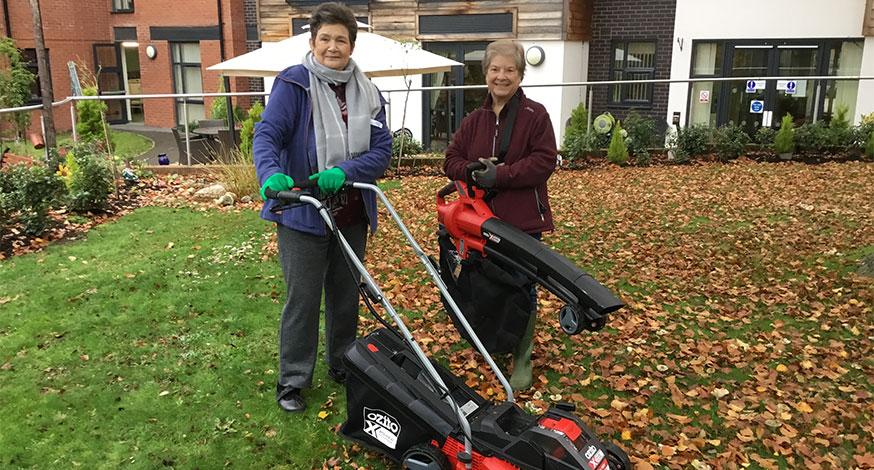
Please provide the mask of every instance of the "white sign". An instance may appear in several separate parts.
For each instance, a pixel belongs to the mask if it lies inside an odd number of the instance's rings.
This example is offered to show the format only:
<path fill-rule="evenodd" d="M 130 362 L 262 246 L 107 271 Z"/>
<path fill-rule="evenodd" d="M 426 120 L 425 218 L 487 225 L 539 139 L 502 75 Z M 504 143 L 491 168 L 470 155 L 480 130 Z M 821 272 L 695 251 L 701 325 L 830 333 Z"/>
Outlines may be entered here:
<path fill-rule="evenodd" d="M 699 96 L 699 103 L 709 103 L 710 99 L 710 91 L 708 90 L 701 90 Z"/>
<path fill-rule="evenodd" d="M 755 93 L 758 88 L 757 87 L 757 82 L 754 80 L 750 80 L 746 82 L 746 93 Z"/>
<path fill-rule="evenodd" d="M 750 111 L 751 113 L 760 114 L 764 112 L 764 101 L 758 100 L 753 100 L 750 104 Z"/>
<path fill-rule="evenodd" d="M 807 85 L 808 81 L 806 80 L 797 81 L 793 80 L 777 80 L 777 90 L 783 92 L 788 95 L 793 95 L 796 97 L 802 98 L 806 97 Z"/>

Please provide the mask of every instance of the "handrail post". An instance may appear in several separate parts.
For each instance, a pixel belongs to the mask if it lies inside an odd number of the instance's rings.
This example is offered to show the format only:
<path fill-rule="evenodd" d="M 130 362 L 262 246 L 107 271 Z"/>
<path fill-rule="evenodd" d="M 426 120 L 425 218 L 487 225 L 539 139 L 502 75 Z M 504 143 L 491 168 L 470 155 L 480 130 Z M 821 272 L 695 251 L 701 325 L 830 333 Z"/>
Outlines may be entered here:
<path fill-rule="evenodd" d="M 184 96 L 182 99 L 183 105 L 183 117 L 185 134 L 186 148 L 186 165 L 189 166 L 191 165 L 190 160 L 190 149 L 189 128 L 187 108 L 187 100 Z"/>
<path fill-rule="evenodd" d="M 71 116 L 72 132 L 73 142 L 77 142 L 78 140 L 77 132 L 76 127 L 76 114 L 75 112 L 77 100 L 72 100 L 70 103 L 70 112 Z"/>

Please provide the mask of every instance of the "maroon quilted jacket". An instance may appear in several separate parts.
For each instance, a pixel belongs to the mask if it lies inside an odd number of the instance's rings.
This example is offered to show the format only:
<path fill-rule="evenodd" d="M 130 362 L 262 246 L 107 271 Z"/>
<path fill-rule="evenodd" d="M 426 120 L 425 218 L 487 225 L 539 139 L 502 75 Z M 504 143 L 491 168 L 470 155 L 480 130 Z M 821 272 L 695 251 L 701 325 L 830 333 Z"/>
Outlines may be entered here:
<path fill-rule="evenodd" d="M 547 181 L 556 166 L 557 151 L 553 128 L 548 114 L 543 105 L 526 98 L 521 88 L 516 92 L 520 99 L 517 114 L 504 164 L 497 168 L 496 189 L 497 193 L 489 203 L 496 216 L 524 232 L 537 233 L 554 229 L 547 191 Z M 481 157 L 497 156 L 509 106 L 504 106 L 497 120 L 491 108 L 492 102 L 490 93 L 482 108 L 475 110 L 463 120 L 446 152 L 444 171 L 451 180 L 465 180 L 465 166 Z"/>

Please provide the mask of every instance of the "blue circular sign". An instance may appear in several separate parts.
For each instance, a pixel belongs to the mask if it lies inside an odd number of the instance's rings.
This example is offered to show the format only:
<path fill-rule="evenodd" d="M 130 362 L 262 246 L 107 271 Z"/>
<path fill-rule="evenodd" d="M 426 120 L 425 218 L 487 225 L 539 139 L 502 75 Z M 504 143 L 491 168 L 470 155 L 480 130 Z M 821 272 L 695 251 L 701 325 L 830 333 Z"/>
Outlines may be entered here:
<path fill-rule="evenodd" d="M 751 111 L 755 113 L 759 113 L 762 112 L 763 108 L 763 102 L 759 101 L 753 101 L 751 104 Z"/>

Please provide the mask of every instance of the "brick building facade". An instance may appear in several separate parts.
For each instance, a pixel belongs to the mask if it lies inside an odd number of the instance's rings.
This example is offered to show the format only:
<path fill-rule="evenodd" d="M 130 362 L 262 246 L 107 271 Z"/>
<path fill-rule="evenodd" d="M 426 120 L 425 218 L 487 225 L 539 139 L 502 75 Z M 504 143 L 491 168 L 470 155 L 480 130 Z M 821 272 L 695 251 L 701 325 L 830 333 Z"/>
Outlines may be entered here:
<path fill-rule="evenodd" d="M 247 49 L 245 4 L 255 0 L 192 0 L 184 2 L 164 0 L 53 0 L 41 2 L 41 14 L 55 101 L 59 101 L 71 94 L 71 79 L 67 64 L 70 60 L 85 65 L 92 73 L 100 68 L 99 82 L 102 94 L 126 89 L 131 94 L 167 94 L 183 92 L 216 93 L 220 86 L 220 74 L 205 70 L 209 66 L 244 53 Z M 111 103 L 109 117 L 115 121 L 125 121 L 137 116 L 148 126 L 171 127 L 180 122 L 181 107 L 170 98 L 145 100 L 130 111 L 120 102 Z M 13 38 L 26 55 L 31 54 L 34 47 L 31 9 L 28 0 L 6 0 L 0 10 L 0 26 L 3 34 Z M 68 106 L 55 107 L 54 114 L 57 130 L 63 131 L 71 129 L 71 118 Z M 212 99 L 208 98 L 188 108 L 194 117 L 209 117 Z M 230 91 L 249 91 L 249 79 L 233 78 Z M 39 112 L 33 112 L 32 121 L 38 130 Z M 233 99 L 245 108 L 249 99 Z M 151 59 L 147 53 L 147 48 L 156 52 Z M 89 72 L 80 69 L 79 76 Z"/>
<path fill-rule="evenodd" d="M 635 78 L 670 79 L 671 68 L 677 0 L 633 0 L 620 2 L 609 0 L 595 0 L 592 19 L 592 36 L 589 55 L 589 80 L 600 81 Z M 663 126 L 667 112 L 669 88 L 667 84 L 652 85 L 621 88 L 614 86 L 594 86 L 592 113 L 596 115 L 608 111 L 621 120 L 633 109 L 646 118 L 652 119 Z"/>

